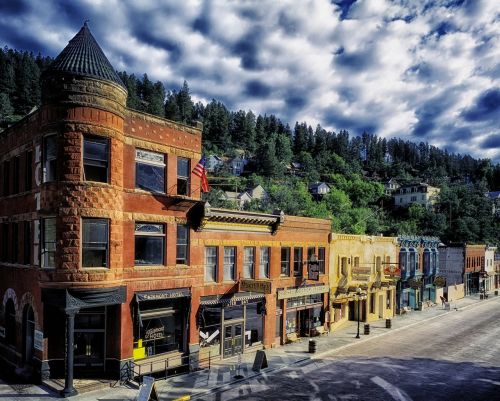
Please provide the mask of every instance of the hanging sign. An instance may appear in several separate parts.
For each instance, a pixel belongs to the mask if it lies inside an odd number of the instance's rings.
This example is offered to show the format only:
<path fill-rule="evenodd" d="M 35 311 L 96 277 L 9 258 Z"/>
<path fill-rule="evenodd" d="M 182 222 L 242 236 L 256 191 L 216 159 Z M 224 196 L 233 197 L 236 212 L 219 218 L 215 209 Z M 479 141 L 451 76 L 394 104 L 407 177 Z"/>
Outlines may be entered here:
<path fill-rule="evenodd" d="M 254 292 L 266 294 L 272 294 L 272 282 L 268 280 L 254 280 L 246 279 L 240 281 L 240 291 Z"/>
<path fill-rule="evenodd" d="M 145 332 L 144 336 L 144 340 L 148 340 L 159 339 L 164 338 L 164 326 L 159 326 L 161 327 L 157 327 L 149 329 Z"/>

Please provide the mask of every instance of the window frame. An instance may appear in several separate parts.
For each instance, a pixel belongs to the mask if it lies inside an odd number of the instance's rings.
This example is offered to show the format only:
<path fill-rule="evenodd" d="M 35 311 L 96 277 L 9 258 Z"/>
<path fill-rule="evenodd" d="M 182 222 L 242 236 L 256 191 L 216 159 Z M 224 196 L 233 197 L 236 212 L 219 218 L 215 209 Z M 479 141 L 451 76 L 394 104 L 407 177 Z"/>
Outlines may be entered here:
<path fill-rule="evenodd" d="M 81 267 L 86 269 L 99 268 L 109 268 L 109 245 L 110 231 L 109 229 L 110 225 L 109 219 L 103 218 L 89 218 L 85 217 L 81 219 L 82 230 L 81 241 Z M 92 222 L 96 223 L 99 222 L 105 222 L 106 232 L 106 242 L 104 247 L 94 246 L 85 246 L 86 242 L 84 242 L 84 232 L 85 224 Z M 84 254 L 85 250 L 105 250 L 105 266 L 84 266 Z M 88 242 L 90 244 L 102 244 L 104 243 L 98 242 Z"/>
<path fill-rule="evenodd" d="M 10 160 L 4 160 L 3 165 L 2 175 L 3 177 L 3 184 L 2 188 L 3 192 L 3 196 L 9 196 L 10 194 Z"/>
<path fill-rule="evenodd" d="M 294 277 L 302 277 L 303 275 L 303 248 L 299 247 L 294 247 L 293 250 L 293 273 Z M 295 257 L 299 255 L 299 258 Z"/>
<path fill-rule="evenodd" d="M 189 265 L 189 251 L 190 233 L 189 226 L 185 224 L 177 224 L 176 237 L 176 264 L 185 265 Z M 183 258 L 179 257 L 179 251 L 180 247 L 185 248 L 185 257 Z M 186 234 L 185 238 L 181 238 L 180 239 L 179 232 L 180 234 L 179 228 L 184 229 Z M 180 240 L 184 240 L 185 239 L 185 243 L 180 243 Z"/>
<path fill-rule="evenodd" d="M 18 194 L 20 191 L 20 161 L 20 156 L 18 155 L 13 158 L 13 164 L 12 171 L 13 169 L 12 180 L 12 194 Z"/>
<path fill-rule="evenodd" d="M 234 282 L 236 279 L 236 262 L 237 254 L 236 247 L 234 246 L 225 246 L 224 248 L 223 263 L 224 261 L 223 270 L 223 280 L 226 281 L 230 281 Z M 232 254 L 226 254 L 226 251 L 229 251 L 232 250 Z M 225 273 L 229 270 L 226 269 L 230 269 L 230 278 L 229 275 Z M 226 258 L 231 258 L 232 262 L 228 262 Z"/>
<path fill-rule="evenodd" d="M 25 192 L 29 191 L 32 189 L 33 181 L 33 154 L 32 150 L 27 150 L 25 153 L 25 171 L 24 190 Z"/>
<path fill-rule="evenodd" d="M 56 267 L 55 259 L 56 253 L 57 222 L 55 216 L 51 216 L 49 217 L 45 217 L 40 220 L 40 267 L 46 269 L 52 269 Z M 53 221 L 54 227 L 54 236 L 53 241 L 47 241 L 46 238 L 47 234 L 46 230 L 47 222 L 49 221 Z M 48 261 L 52 259 L 50 257 L 51 253 L 53 255 L 52 260 L 54 261 L 53 266 L 48 265 Z M 51 243 L 50 244 L 54 245 L 48 249 L 47 244 Z"/>
<path fill-rule="evenodd" d="M 253 279 L 255 275 L 255 247 L 244 247 L 243 264 L 243 278 L 246 279 Z"/>
<path fill-rule="evenodd" d="M 177 160 L 177 195 L 188 196 L 190 195 L 190 175 L 191 171 L 190 166 L 190 159 L 182 157 L 178 157 Z M 187 166 L 187 174 L 186 176 L 180 175 L 180 169 L 179 167 L 181 162 L 186 162 Z M 186 184 L 184 184 L 185 188 L 185 191 L 180 191 L 180 188 L 184 186 L 178 185 L 182 182 Z"/>
<path fill-rule="evenodd" d="M 280 275 L 283 276 L 290 276 L 291 247 L 281 247 L 280 260 Z M 284 253 L 283 255 L 284 250 L 287 258 L 283 259 Z M 285 266 L 285 271 L 284 269 Z"/>
<path fill-rule="evenodd" d="M 82 167 L 83 181 L 94 182 L 109 183 L 110 179 L 110 142 L 109 138 L 93 135 L 83 135 L 82 142 Z M 105 144 L 106 156 L 105 160 L 98 159 L 94 158 L 86 157 L 85 146 L 85 142 L 91 142 L 99 144 Z M 87 165 L 90 166 L 100 168 L 105 168 L 106 172 L 106 177 L 105 181 L 100 180 L 88 179 L 85 171 Z M 100 163 L 105 164 L 104 166 L 98 165 Z"/>
<path fill-rule="evenodd" d="M 217 282 L 218 268 L 218 246 L 206 246 L 204 250 L 204 281 L 206 282 L 213 283 Z M 214 255 L 208 255 L 208 250 L 214 251 Z M 209 258 L 214 260 L 214 262 L 209 262 Z M 209 272 L 211 273 L 209 276 Z"/>
<path fill-rule="evenodd" d="M 259 262 L 259 278 L 264 279 L 269 279 L 270 277 L 270 262 L 271 248 L 269 247 L 261 247 L 260 249 Z M 263 255 L 267 255 L 267 259 L 263 260 Z"/>
<path fill-rule="evenodd" d="M 57 181 L 57 154 L 58 142 L 56 134 L 45 135 L 43 139 L 42 153 L 43 183 Z M 55 156 L 48 157 L 48 142 L 54 140 L 55 152 Z"/>
<path fill-rule="evenodd" d="M 135 188 L 140 190 L 147 191 L 153 193 L 165 194 L 166 190 L 166 167 L 165 154 L 159 152 L 155 152 L 143 149 L 137 148 L 135 150 Z M 162 190 L 150 189 L 144 188 L 138 185 L 138 179 L 139 177 L 138 172 L 138 164 L 140 164 L 154 168 L 158 168 L 162 169 L 163 176 L 162 179 L 163 183 Z M 149 154 L 150 160 L 146 159 Z M 156 156 L 157 161 L 153 160 Z M 162 161 L 159 161 L 161 157 Z"/>
<path fill-rule="evenodd" d="M 322 274 L 326 274 L 326 248 L 324 247 L 318 247 L 317 253 L 318 259 L 318 265 L 319 273 Z"/>
<path fill-rule="evenodd" d="M 165 252 L 166 234 L 165 225 L 161 223 L 145 222 L 135 222 L 134 229 L 134 266 L 161 266 L 165 264 Z M 161 263 L 138 263 L 137 254 L 137 238 L 161 238 Z M 161 228 L 161 232 L 150 232 L 138 231 L 138 225 L 146 225 L 157 226 Z"/>

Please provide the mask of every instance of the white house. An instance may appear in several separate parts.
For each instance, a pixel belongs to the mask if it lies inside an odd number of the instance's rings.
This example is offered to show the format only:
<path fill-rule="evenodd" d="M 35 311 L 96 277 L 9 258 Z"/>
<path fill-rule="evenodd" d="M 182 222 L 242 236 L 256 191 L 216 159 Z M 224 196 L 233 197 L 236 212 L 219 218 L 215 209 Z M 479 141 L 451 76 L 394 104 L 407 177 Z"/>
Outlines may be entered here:
<path fill-rule="evenodd" d="M 317 183 L 309 184 L 309 192 L 314 196 L 322 196 L 330 192 L 330 186 L 327 184 L 323 182 L 315 182 Z"/>
<path fill-rule="evenodd" d="M 419 184 L 404 185 L 394 191 L 393 196 L 395 206 L 402 207 L 408 206 L 416 203 L 424 206 L 428 208 L 435 204 L 441 189 L 424 183 L 417 183 Z"/>

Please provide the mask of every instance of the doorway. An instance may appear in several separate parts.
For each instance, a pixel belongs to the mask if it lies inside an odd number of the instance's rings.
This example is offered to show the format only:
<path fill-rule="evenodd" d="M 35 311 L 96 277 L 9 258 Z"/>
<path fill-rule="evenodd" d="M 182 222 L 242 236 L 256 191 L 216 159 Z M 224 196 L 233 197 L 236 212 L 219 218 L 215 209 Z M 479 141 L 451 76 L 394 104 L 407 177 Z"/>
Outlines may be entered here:
<path fill-rule="evenodd" d="M 225 358 L 241 354 L 243 347 L 243 322 L 223 326 L 224 328 L 224 340 L 223 357 Z"/>
<path fill-rule="evenodd" d="M 99 371 L 103 371 L 105 366 L 105 359 L 106 307 L 100 307 L 102 308 L 82 309 L 75 317 L 74 346 L 74 365 L 77 371 L 82 374 Z"/>
<path fill-rule="evenodd" d="M 28 365 L 31 361 L 33 356 L 34 350 L 34 339 L 35 321 L 33 309 L 30 305 L 26 305 L 23 311 L 23 337 L 24 341 L 23 348 L 23 363 Z"/>

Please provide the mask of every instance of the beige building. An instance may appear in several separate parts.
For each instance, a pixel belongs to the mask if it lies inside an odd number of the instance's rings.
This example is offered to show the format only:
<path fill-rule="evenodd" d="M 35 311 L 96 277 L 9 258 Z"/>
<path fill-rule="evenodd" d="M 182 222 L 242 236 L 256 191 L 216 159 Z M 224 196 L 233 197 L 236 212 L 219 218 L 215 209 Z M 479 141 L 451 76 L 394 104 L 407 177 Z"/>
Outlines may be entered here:
<path fill-rule="evenodd" d="M 417 184 L 405 185 L 395 190 L 393 197 L 395 206 L 400 207 L 404 207 L 413 204 L 419 204 L 428 208 L 435 204 L 438 196 L 440 192 L 440 188 L 434 187 L 424 183 L 419 183 Z"/>
<path fill-rule="evenodd" d="M 394 317 L 395 309 L 396 281 L 399 270 L 397 260 L 397 237 L 368 236 L 362 235 L 332 234 L 330 241 L 330 292 L 331 306 L 330 329 L 334 330 L 350 320 L 354 321 L 359 320 L 363 322 L 368 322 Z"/>

